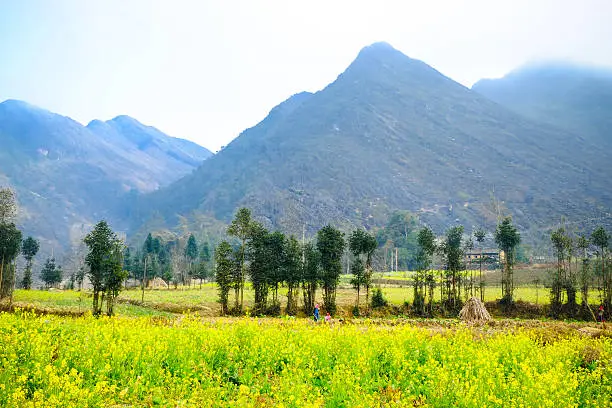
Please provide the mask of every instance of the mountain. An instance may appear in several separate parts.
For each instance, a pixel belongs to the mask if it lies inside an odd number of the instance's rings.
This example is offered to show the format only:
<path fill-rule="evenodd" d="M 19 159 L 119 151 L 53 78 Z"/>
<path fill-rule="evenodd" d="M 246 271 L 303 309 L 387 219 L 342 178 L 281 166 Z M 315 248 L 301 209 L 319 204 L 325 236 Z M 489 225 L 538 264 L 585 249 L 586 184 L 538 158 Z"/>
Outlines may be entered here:
<path fill-rule="evenodd" d="M 566 129 L 587 138 L 601 147 L 612 148 L 612 74 L 612 70 L 608 70 L 556 62 L 529 65 L 518 69 L 499 79 L 484 79 L 473 85 L 472 89 L 504 106 L 533 119 Z"/>
<path fill-rule="evenodd" d="M 579 135 L 528 119 L 451 80 L 423 62 L 409 58 L 386 43 L 377 43 L 363 49 L 346 70 L 332 83 L 319 92 L 297 94 L 275 107 L 263 121 L 242 133 L 220 152 L 202 164 L 196 171 L 148 196 L 133 221 L 142 231 L 152 227 L 197 226 L 202 218 L 229 221 L 239 206 L 251 207 L 258 219 L 267 225 L 300 235 L 304 225 L 309 235 L 328 222 L 344 227 L 382 225 L 392 210 L 405 209 L 418 213 L 422 220 L 440 230 L 459 222 L 468 225 L 494 225 L 496 213 L 491 204 L 492 195 L 508 209 L 522 228 L 543 228 L 563 216 L 574 219 L 609 211 L 612 198 L 608 178 L 612 170 L 608 153 L 600 150 Z"/>
<path fill-rule="evenodd" d="M 190 172 L 213 153 L 196 144 L 167 136 L 158 130 L 141 124 L 132 118 L 121 116 L 107 122 L 93 121 L 86 127 L 71 119 L 17 100 L 8 100 L 0 104 L 0 185 L 15 187 L 21 209 L 19 222 L 26 232 L 41 239 L 43 249 L 50 252 L 52 247 L 59 252 L 79 240 L 87 227 L 104 217 L 122 226 L 116 214 L 127 204 L 127 198 L 138 193 L 151 192 L 174 181 Z"/>

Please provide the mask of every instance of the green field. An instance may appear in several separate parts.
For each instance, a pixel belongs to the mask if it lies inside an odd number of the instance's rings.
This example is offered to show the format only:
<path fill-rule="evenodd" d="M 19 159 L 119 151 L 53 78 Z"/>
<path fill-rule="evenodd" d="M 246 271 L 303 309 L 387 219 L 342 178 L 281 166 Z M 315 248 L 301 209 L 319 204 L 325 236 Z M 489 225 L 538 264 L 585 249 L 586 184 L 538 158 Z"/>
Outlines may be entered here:
<path fill-rule="evenodd" d="M 124 290 L 120 294 L 116 308 L 116 314 L 130 316 L 165 315 L 193 312 L 206 316 L 218 316 L 220 308 L 217 299 L 217 289 L 213 283 L 205 283 L 200 290 L 199 285 L 174 289 L 146 289 L 142 303 L 142 291 L 137 289 Z M 16 290 L 14 294 L 14 303 L 16 307 L 31 308 L 39 312 L 76 314 L 83 313 L 91 308 L 91 294 L 86 291 L 81 292 L 66 290 L 62 291 Z M 405 286 L 395 284 L 379 284 L 390 305 L 401 307 L 406 302 L 413 302 L 413 290 L 408 281 Z M 515 299 L 540 305 L 549 304 L 549 290 L 541 286 L 537 288 L 533 286 L 520 286 L 515 289 Z M 337 299 L 341 315 L 350 315 L 356 300 L 356 291 L 348 285 L 342 285 L 338 290 Z M 485 287 L 485 301 L 495 301 L 501 297 L 501 287 Z M 253 303 L 253 292 L 247 284 L 245 292 L 245 308 L 251 308 Z M 599 293 L 592 290 L 589 301 L 591 305 L 599 303 Z M 280 302 L 286 302 L 285 290 L 281 289 L 279 293 Z M 365 292 L 361 291 L 361 306 L 365 309 Z M 322 293 L 318 292 L 317 299 L 322 304 Z M 440 292 L 436 289 L 435 298 L 439 300 Z M 233 292 L 230 292 L 230 303 L 233 303 Z M 578 302 L 582 301 L 579 293 Z"/>

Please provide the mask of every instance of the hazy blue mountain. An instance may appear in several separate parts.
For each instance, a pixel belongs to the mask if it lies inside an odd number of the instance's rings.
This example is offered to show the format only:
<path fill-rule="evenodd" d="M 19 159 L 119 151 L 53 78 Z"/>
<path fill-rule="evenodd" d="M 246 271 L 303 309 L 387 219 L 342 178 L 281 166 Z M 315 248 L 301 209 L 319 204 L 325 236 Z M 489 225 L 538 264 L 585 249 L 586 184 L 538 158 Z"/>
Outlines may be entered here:
<path fill-rule="evenodd" d="M 528 119 L 451 80 L 423 62 L 409 58 L 386 43 L 377 43 L 363 49 L 352 64 L 332 83 L 320 92 L 297 94 L 273 109 L 263 121 L 244 132 L 219 153 L 203 163 L 196 171 L 165 188 L 143 198 L 145 203 L 132 217 L 135 226 L 172 227 L 207 217 L 228 222 L 239 206 L 249 206 L 264 223 L 300 235 L 304 224 L 309 233 L 329 222 L 341 225 L 382 225 L 391 210 L 406 209 L 419 213 L 423 220 L 440 230 L 457 222 L 493 225 L 497 214 L 490 204 L 492 194 L 507 207 L 521 226 L 536 231 L 565 216 L 574 219 L 609 211 L 612 200 L 608 177 L 612 172 L 608 154 L 572 132 Z"/>
<path fill-rule="evenodd" d="M 536 120 L 569 130 L 590 141 L 608 148 L 612 147 L 612 71 L 564 63 L 552 62 L 531 65 L 518 69 L 499 79 L 484 79 L 473 85 L 472 89 L 508 108 Z"/>
<path fill-rule="evenodd" d="M 19 222 L 26 232 L 42 239 L 45 251 L 53 247 L 58 251 L 77 241 L 88 226 L 104 217 L 120 225 L 126 225 L 116 217 L 126 204 L 126 196 L 153 191 L 189 173 L 211 154 L 208 150 L 187 141 L 170 137 L 154 128 L 145 126 L 125 115 L 106 122 L 94 121 L 87 128 L 71 119 L 16 100 L 8 100 L 0 104 L 0 185 L 9 185 L 16 189 L 21 209 Z"/>

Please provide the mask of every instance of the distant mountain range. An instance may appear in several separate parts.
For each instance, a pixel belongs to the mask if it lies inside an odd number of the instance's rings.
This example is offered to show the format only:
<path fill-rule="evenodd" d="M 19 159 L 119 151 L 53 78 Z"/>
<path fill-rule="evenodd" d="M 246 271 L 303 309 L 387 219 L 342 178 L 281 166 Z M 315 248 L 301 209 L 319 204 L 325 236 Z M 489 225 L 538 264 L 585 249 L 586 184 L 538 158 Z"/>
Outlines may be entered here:
<path fill-rule="evenodd" d="M 16 100 L 8 100 L 0 103 L 0 185 L 10 185 L 16 189 L 21 210 L 20 223 L 27 234 L 32 234 L 43 241 L 43 250 L 49 252 L 51 247 L 60 252 L 78 241 L 90 225 L 102 218 L 109 218 L 121 226 L 126 224 L 116 216 L 130 196 L 150 192 L 167 185 L 190 172 L 213 153 L 192 142 L 171 137 L 152 127 L 146 126 L 127 116 L 120 116 L 107 122 L 93 121 L 86 127 L 71 119 Z"/>
<path fill-rule="evenodd" d="M 534 64 L 518 69 L 499 79 L 484 79 L 473 85 L 472 89 L 500 104 L 532 119 L 571 131 L 578 136 L 596 144 L 601 148 L 612 148 L 612 71 L 557 62 Z"/>
<path fill-rule="evenodd" d="M 452 224 L 495 226 L 497 211 L 491 203 L 493 197 L 514 216 L 521 229 L 538 233 L 564 217 L 572 220 L 593 219 L 609 212 L 612 201 L 610 152 L 599 148 L 600 137 L 592 132 L 578 132 L 582 127 L 578 120 L 565 117 L 572 125 L 536 115 L 523 115 L 455 82 L 424 63 L 410 58 L 385 43 L 377 43 L 363 49 L 352 64 L 335 81 L 319 92 L 296 94 L 273 109 L 261 123 L 247 130 L 194 172 L 172 184 L 149 195 L 133 219 L 133 226 L 141 231 L 153 228 L 197 228 L 204 218 L 228 222 L 239 206 L 250 206 L 258 218 L 269 226 L 301 235 L 303 225 L 310 234 L 328 222 L 344 227 L 382 225 L 391 211 L 404 208 L 419 214 L 421 219 L 441 232 Z M 610 119 L 602 115 L 596 120 Z M 589 88 L 585 93 L 598 90 Z"/>
<path fill-rule="evenodd" d="M 207 235 L 222 234 L 225 225 L 241 205 L 252 208 L 256 217 L 268 226 L 301 236 L 304 227 L 308 236 L 329 222 L 347 230 L 356 226 L 374 227 L 383 225 L 394 210 L 410 210 L 440 233 L 456 223 L 493 229 L 499 213 L 511 213 L 528 243 L 546 239 L 546 231 L 562 219 L 575 225 L 610 224 L 612 165 L 610 151 L 612 111 L 610 73 L 585 68 L 549 65 L 520 69 L 499 80 L 481 80 L 470 90 L 420 61 L 410 58 L 383 42 L 365 47 L 345 71 L 319 93 L 300 92 L 277 106 L 258 125 L 246 130 L 216 155 L 193 143 L 171 137 L 124 115 L 106 122 L 93 121 L 85 127 L 68 118 L 14 100 L 0 103 L 0 185 L 10 184 L 17 189 L 22 210 L 20 221 L 26 232 L 41 237 L 46 245 L 64 249 L 78 241 L 93 222 L 106 217 L 116 229 L 128 231 L 133 240 L 150 231 L 194 231 Z"/>

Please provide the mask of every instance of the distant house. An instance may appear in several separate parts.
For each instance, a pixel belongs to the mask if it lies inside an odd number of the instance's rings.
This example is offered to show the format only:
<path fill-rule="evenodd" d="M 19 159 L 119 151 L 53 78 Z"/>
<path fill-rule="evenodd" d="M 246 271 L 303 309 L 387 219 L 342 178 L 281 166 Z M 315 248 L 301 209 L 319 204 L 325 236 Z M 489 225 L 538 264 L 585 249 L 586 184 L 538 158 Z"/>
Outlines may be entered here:
<path fill-rule="evenodd" d="M 504 256 L 503 252 L 498 249 L 490 249 L 484 248 L 486 249 L 476 249 L 470 250 L 465 252 L 465 258 L 466 262 L 473 262 L 477 261 L 482 257 L 484 262 L 493 262 L 497 263 L 504 260 Z"/>

